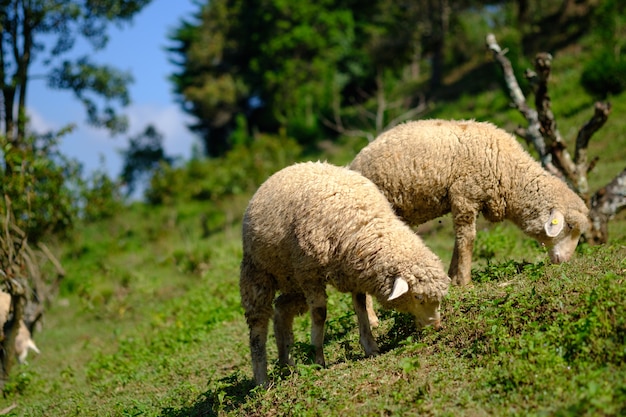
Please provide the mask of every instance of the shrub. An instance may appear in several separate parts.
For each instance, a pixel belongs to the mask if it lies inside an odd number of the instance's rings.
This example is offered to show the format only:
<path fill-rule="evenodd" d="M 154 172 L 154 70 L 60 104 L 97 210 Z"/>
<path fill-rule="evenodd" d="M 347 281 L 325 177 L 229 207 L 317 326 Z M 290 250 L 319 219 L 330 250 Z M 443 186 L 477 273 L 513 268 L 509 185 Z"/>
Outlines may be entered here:
<path fill-rule="evenodd" d="M 581 76 L 581 83 L 590 94 L 603 98 L 609 95 L 615 95 L 620 93 L 626 89 L 626 79 L 623 74 L 626 74 L 626 59 L 616 55 L 609 50 L 605 49 L 599 53 L 597 57 L 589 62 L 585 67 Z"/>
<path fill-rule="evenodd" d="M 194 200 L 203 201 L 207 200 L 216 201 L 226 196 L 252 191 L 274 172 L 296 161 L 300 154 L 301 150 L 299 146 L 293 139 L 282 136 L 275 136 L 262 134 L 247 144 L 238 144 L 222 158 L 208 159 L 192 159 L 186 166 L 177 168 L 162 165 L 154 174 L 145 195 L 147 201 L 152 204 L 169 204 L 175 201 Z"/>
<path fill-rule="evenodd" d="M 120 211 L 124 204 L 120 189 L 120 185 L 107 176 L 104 171 L 99 170 L 93 173 L 85 182 L 82 191 L 83 207 L 82 212 L 84 220 L 90 222 L 110 218 Z"/>
<path fill-rule="evenodd" d="M 8 197 L 11 201 L 17 226 L 26 233 L 31 244 L 37 243 L 50 234 L 66 234 L 72 229 L 77 213 L 75 187 L 79 179 L 80 168 L 77 163 L 64 157 L 58 152 L 57 145 L 63 133 L 40 136 L 29 136 L 19 147 L 0 136 L 0 151 L 4 159 L 4 165 L 0 169 L 0 194 Z M 0 202 L 0 214 L 5 215 L 7 208 Z"/>

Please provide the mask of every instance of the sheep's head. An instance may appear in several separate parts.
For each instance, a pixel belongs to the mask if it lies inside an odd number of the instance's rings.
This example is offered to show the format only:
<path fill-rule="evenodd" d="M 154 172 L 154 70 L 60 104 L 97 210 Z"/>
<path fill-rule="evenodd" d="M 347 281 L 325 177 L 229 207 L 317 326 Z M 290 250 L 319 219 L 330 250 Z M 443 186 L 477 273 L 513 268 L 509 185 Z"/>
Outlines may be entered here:
<path fill-rule="evenodd" d="M 544 230 L 545 234 L 539 238 L 540 242 L 546 245 L 551 261 L 556 264 L 568 261 L 573 254 L 576 248 L 580 237 L 589 227 L 589 221 L 586 207 L 582 210 L 568 210 L 565 214 L 561 211 L 557 209 L 552 209 L 549 218 L 544 225 Z"/>
<path fill-rule="evenodd" d="M 424 291 L 424 285 L 411 285 L 403 277 L 396 277 L 394 284 L 393 289 L 387 300 L 390 305 L 398 311 L 412 314 L 415 319 L 417 328 L 421 328 L 432 325 L 437 329 L 441 327 L 440 304 L 441 300 L 446 293 L 450 283 L 450 279 L 444 274 L 440 280 L 432 283 L 432 287 L 428 291 Z"/>

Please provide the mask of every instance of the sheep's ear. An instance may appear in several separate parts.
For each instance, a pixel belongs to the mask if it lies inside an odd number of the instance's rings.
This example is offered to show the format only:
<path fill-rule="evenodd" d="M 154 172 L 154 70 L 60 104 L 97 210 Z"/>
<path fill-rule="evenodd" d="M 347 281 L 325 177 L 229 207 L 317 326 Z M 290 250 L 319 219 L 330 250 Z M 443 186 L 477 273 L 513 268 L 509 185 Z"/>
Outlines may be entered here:
<path fill-rule="evenodd" d="M 394 300 L 395 299 L 401 296 L 407 292 L 408 292 L 409 287 L 407 281 L 400 277 L 399 277 L 395 280 L 392 292 L 388 299 L 388 301 Z"/>
<path fill-rule="evenodd" d="M 548 237 L 556 237 L 562 230 L 564 226 L 565 222 L 563 213 L 556 209 L 552 209 L 549 220 L 545 223 L 544 228 L 546 233 Z"/>

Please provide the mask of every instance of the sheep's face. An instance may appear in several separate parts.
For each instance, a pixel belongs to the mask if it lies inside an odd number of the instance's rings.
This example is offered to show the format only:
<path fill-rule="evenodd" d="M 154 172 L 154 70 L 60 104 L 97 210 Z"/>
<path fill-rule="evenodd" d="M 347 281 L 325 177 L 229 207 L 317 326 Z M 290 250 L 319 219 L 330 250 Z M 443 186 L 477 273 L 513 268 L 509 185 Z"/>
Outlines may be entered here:
<path fill-rule="evenodd" d="M 552 262 L 556 264 L 568 261 L 574 253 L 581 235 L 587 228 L 589 224 L 588 217 L 580 212 L 570 213 L 567 219 L 559 210 L 551 210 L 550 219 L 544 224 L 545 235 L 539 239 L 548 249 L 549 256 Z"/>
<path fill-rule="evenodd" d="M 435 268 L 441 274 L 436 274 L 436 279 L 425 285 L 420 285 L 411 287 L 406 279 L 401 277 L 397 277 L 394 282 L 393 288 L 387 300 L 388 306 L 402 312 L 413 314 L 417 327 L 421 328 L 432 325 L 437 329 L 441 328 L 440 305 L 440 301 L 447 293 L 450 283 L 450 279 L 443 270 L 439 271 L 440 267 Z M 415 275 L 408 280 L 416 283 Z"/>
<path fill-rule="evenodd" d="M 438 329 L 441 325 L 440 310 L 440 301 L 427 298 L 424 294 L 420 294 L 412 293 L 407 286 L 406 290 L 400 295 L 394 296 L 394 293 L 388 300 L 393 308 L 401 312 L 409 313 L 413 315 L 418 329 L 431 325 Z"/>
<path fill-rule="evenodd" d="M 420 329 L 427 326 L 432 325 L 435 329 L 439 329 L 441 327 L 440 306 L 440 301 L 431 301 L 421 296 L 414 296 L 415 301 L 409 308 L 409 312 L 414 316 L 417 328 Z"/>

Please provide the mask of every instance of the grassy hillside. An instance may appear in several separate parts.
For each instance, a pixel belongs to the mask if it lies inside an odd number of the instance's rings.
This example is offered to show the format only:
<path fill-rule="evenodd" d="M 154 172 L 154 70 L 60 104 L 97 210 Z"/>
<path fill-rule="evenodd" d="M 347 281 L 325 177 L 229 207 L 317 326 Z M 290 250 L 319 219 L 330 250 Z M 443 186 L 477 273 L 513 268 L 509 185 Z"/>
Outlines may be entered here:
<path fill-rule="evenodd" d="M 0 402 L 0 410 L 15 404 L 9 416 L 64 416 L 337 415 L 429 415 L 444 416 L 519 415 L 626 415 L 626 215 L 622 214 L 610 224 L 610 243 L 600 247 L 580 245 L 574 258 L 565 265 L 549 265 L 545 251 L 509 224 L 480 224 L 475 252 L 472 288 L 452 288 L 443 306 L 444 330 L 415 332 L 408 316 L 380 310 L 382 321 L 375 334 L 383 353 L 376 358 L 364 359 L 349 296 L 330 290 L 326 343 L 327 369 L 318 369 L 309 363 L 309 318 L 301 316 L 295 325 L 297 367 L 291 373 L 280 373 L 275 367 L 276 351 L 271 334 L 268 346 L 273 385 L 268 391 L 253 389 L 247 342 L 247 330 L 239 303 L 240 217 L 249 195 L 232 199 L 222 227 L 203 239 L 200 219 L 210 203 L 188 203 L 155 209 L 136 204 L 110 222 L 85 226 L 74 240 L 58 247 L 68 274 L 58 301 L 47 310 L 43 331 L 34 336 L 43 354 L 29 356 L 29 364 L 19 367 Z M 578 87 L 576 65 L 582 52 L 575 50 L 556 56 L 552 97 L 561 132 L 568 138 L 591 116 L 593 100 Z M 625 166 L 626 96 L 613 97 L 614 115 L 592 142 L 589 153 L 602 158 L 590 179 L 592 190 L 605 183 Z M 494 90 L 440 106 L 429 116 L 489 120 L 509 129 L 524 121 L 510 109 L 505 95 Z M 448 264 L 453 240 L 450 219 L 446 217 L 419 228 L 427 244 Z M 351 143 L 326 155 L 335 163 L 346 163 L 363 143 Z"/>

